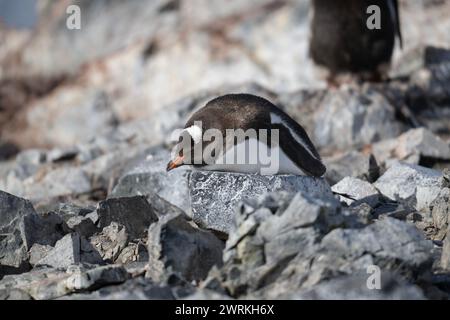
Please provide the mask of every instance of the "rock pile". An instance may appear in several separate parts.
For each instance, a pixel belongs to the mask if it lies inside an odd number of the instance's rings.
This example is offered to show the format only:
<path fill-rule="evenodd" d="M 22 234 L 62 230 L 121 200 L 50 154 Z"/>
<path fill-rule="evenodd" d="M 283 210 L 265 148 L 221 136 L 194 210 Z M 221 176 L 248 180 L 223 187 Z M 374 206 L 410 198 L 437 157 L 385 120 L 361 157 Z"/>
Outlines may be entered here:
<path fill-rule="evenodd" d="M 4 31 L 0 61 L 0 299 L 247 299 L 251 298 L 322 299 L 448 299 L 450 295 L 450 90 L 450 51 L 446 48 L 450 18 L 441 16 L 450 5 L 438 1 L 426 7 L 419 17 L 408 0 L 402 3 L 405 20 L 418 18 L 436 47 L 423 45 L 416 30 L 405 26 L 406 49 L 394 61 L 391 80 L 381 83 L 349 84 L 338 89 L 323 89 L 306 57 L 308 1 L 240 1 L 228 7 L 217 1 L 157 1 L 116 2 L 106 8 L 83 2 L 87 29 L 75 35 L 60 27 L 65 12 L 40 7 L 47 23 L 31 38 Z M 169 137 L 174 129 L 182 127 L 188 115 L 214 96 L 232 92 L 245 92 L 263 96 L 276 104 L 306 128 L 328 169 L 323 178 L 284 175 L 266 176 L 221 172 L 191 171 L 188 167 L 165 172 L 171 147 Z M 59 58 L 69 40 L 75 45 L 62 65 Z M 118 22 L 113 42 L 104 28 Z M 426 17 L 444 21 L 432 28 L 422 20 Z M 109 20 L 121 11 L 121 22 Z M 98 45 L 89 51 L 93 38 Z"/>

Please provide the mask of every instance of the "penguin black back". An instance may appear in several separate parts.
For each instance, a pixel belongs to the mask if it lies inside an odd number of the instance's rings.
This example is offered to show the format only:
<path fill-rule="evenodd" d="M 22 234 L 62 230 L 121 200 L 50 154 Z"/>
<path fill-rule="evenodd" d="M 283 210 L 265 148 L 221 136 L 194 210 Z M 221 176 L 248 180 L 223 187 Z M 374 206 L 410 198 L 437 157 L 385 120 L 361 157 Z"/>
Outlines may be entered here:
<path fill-rule="evenodd" d="M 269 131 L 275 129 L 279 130 L 279 143 L 281 148 L 287 153 L 289 158 L 300 167 L 305 172 L 314 176 L 322 176 L 326 169 L 322 163 L 319 155 L 304 129 L 294 120 L 281 110 L 269 101 L 261 97 L 249 94 L 228 94 L 214 99 L 209 102 L 202 108 L 193 114 L 187 122 L 185 128 L 193 126 L 196 122 L 201 124 L 203 131 L 211 128 L 218 129 L 225 135 L 227 129 L 240 129 L 244 130 L 253 129 L 257 130 L 262 129 L 266 129 Z"/>

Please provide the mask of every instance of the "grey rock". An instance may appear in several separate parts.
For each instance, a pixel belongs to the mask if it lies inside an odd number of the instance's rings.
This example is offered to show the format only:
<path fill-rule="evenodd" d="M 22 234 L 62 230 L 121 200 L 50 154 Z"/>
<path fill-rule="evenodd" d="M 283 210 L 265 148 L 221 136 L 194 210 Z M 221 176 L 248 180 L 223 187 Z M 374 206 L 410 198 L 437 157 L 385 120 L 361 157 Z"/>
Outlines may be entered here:
<path fill-rule="evenodd" d="M 390 168 L 376 181 L 374 185 L 380 192 L 382 194 L 392 200 L 403 202 L 407 201 L 418 210 L 427 210 L 432 202 L 438 197 L 441 187 L 442 173 L 438 171 L 420 166 L 404 163 L 397 163 Z"/>
<path fill-rule="evenodd" d="M 70 148 L 68 148 L 54 149 L 50 150 L 46 155 L 46 160 L 50 162 L 59 162 L 72 160 L 76 157 L 78 153 L 78 149 L 74 147 Z"/>
<path fill-rule="evenodd" d="M 442 140 L 427 129 L 423 128 L 418 128 L 416 129 L 412 129 L 406 132 L 394 139 L 385 140 L 374 144 L 372 150 L 377 160 L 381 163 L 385 163 L 390 160 L 395 159 L 414 164 L 420 164 L 425 158 L 428 162 L 430 159 L 439 160 L 450 160 L 450 145 Z"/>
<path fill-rule="evenodd" d="M 120 253 L 116 260 L 116 263 L 125 264 L 131 263 L 134 262 L 148 262 L 149 258 L 146 245 L 140 242 L 138 243 L 129 243 L 128 246 L 123 249 Z"/>
<path fill-rule="evenodd" d="M 0 300 L 31 300 L 32 298 L 31 296 L 22 290 L 12 288 L 14 289 L 4 289 L 0 290 Z"/>
<path fill-rule="evenodd" d="M 6 274 L 21 272 L 25 271 L 29 268 L 28 261 L 28 252 L 35 243 L 46 245 L 53 245 L 58 240 L 63 237 L 67 230 L 62 219 L 55 214 L 38 215 L 29 201 L 14 196 L 4 192 L 0 191 L 0 218 L 0 277 Z"/>
<path fill-rule="evenodd" d="M 164 215 L 158 222 L 151 225 L 148 232 L 148 246 L 149 262 L 147 275 L 156 281 L 164 280 L 167 276 L 169 271 L 179 275 L 188 281 L 204 279 L 211 268 L 215 265 L 220 266 L 222 263 L 222 251 L 224 246 L 223 242 L 218 239 L 210 232 L 200 229 L 184 214 Z"/>
<path fill-rule="evenodd" d="M 23 196 L 34 201 L 62 196 L 75 195 L 80 195 L 92 191 L 91 183 L 86 173 L 80 167 L 62 167 L 50 171 L 42 177 L 40 176 L 32 176 L 24 181 L 24 187 Z"/>
<path fill-rule="evenodd" d="M 447 84 L 450 79 L 450 61 L 448 60 L 441 63 L 437 63 L 429 65 L 416 71 L 411 75 L 410 80 L 411 86 L 410 91 L 414 89 L 422 94 L 422 100 L 426 101 L 428 105 L 448 105 L 450 98 L 450 91 L 448 88 Z M 412 95 L 413 97 L 417 97 L 417 95 Z"/>
<path fill-rule="evenodd" d="M 443 240 L 446 234 L 446 231 L 449 224 L 450 208 L 450 188 L 442 188 L 439 193 L 435 200 L 430 204 L 433 224 L 437 231 L 437 233 L 433 239 L 439 240 Z"/>
<path fill-rule="evenodd" d="M 160 217 L 167 214 L 177 214 L 184 213 L 184 211 L 176 206 L 165 200 L 155 193 L 150 192 L 146 194 L 146 196 L 147 200 L 155 213 L 159 217 Z"/>
<path fill-rule="evenodd" d="M 70 265 L 75 264 L 80 262 L 80 237 L 76 234 L 68 234 L 56 243 L 54 248 L 51 250 L 42 258 L 35 264 L 39 265 L 48 266 L 58 268 L 66 268 Z"/>
<path fill-rule="evenodd" d="M 232 298 L 224 294 L 219 293 L 212 290 L 206 289 L 201 289 L 194 292 L 194 293 L 183 298 L 183 300 L 196 300 L 194 301 L 203 300 L 232 300 Z"/>
<path fill-rule="evenodd" d="M 156 154 L 151 154 L 144 160 L 140 162 L 132 169 L 123 176 L 113 190 L 109 197 L 127 197 L 139 195 L 144 195 L 156 193 L 160 197 L 188 213 L 190 212 L 190 207 L 188 186 L 189 172 L 183 168 L 179 168 L 170 172 L 166 172 L 166 168 L 167 164 L 170 159 L 170 153 L 162 149 Z"/>
<path fill-rule="evenodd" d="M 64 202 L 66 203 L 58 203 L 57 208 L 53 209 L 53 210 L 67 222 L 70 218 L 74 217 L 83 216 L 83 217 L 92 212 L 96 209 L 92 205 L 91 207 L 87 206 L 80 206 L 80 205 L 68 202 Z"/>
<path fill-rule="evenodd" d="M 23 217 L 20 223 L 19 228 L 23 236 L 25 247 L 29 250 L 34 243 L 53 246 L 55 242 L 62 238 L 69 230 L 63 219 L 53 212 L 40 215 L 36 214 L 30 214 Z"/>
<path fill-rule="evenodd" d="M 321 100 L 317 109 L 314 115 L 314 124 L 315 128 L 312 134 L 312 138 L 318 148 L 332 146 L 337 149 L 344 149 L 352 147 L 365 145 L 385 139 L 395 137 L 403 130 L 402 126 L 395 118 L 395 110 L 383 95 L 369 86 L 364 86 L 360 88 L 352 88 L 333 91 L 329 91 Z"/>
<path fill-rule="evenodd" d="M 74 216 L 68 219 L 67 222 L 67 226 L 78 234 L 84 237 L 88 238 L 92 236 L 92 235 L 100 230 L 96 225 L 92 218 L 90 217 L 85 217 L 81 216 L 77 215 L 79 216 Z"/>
<path fill-rule="evenodd" d="M 285 298 L 305 300 L 424 300 L 425 296 L 421 289 L 417 286 L 407 283 L 397 276 L 387 273 L 383 273 L 380 282 L 380 289 L 369 289 L 367 286 L 367 280 L 370 274 L 363 273 L 338 277 L 331 280 L 320 283 L 311 289 L 302 292 L 284 295 Z"/>
<path fill-rule="evenodd" d="M 135 158 L 137 157 L 147 149 L 147 146 L 137 145 L 138 146 L 120 143 L 114 149 L 99 156 L 83 165 L 82 168 L 90 178 L 93 188 L 99 189 L 104 189 L 110 192 L 119 179 L 129 168 L 133 163 Z"/>
<path fill-rule="evenodd" d="M 122 266 L 114 265 L 103 266 L 81 265 L 76 266 L 70 266 L 67 270 L 51 268 L 36 268 L 31 271 L 17 275 L 9 275 L 4 277 L 0 282 L 0 292 L 9 291 L 13 289 L 17 289 L 22 291 L 29 295 L 34 299 L 39 300 L 54 299 L 71 293 L 89 290 L 94 290 L 104 286 L 121 283 L 129 279 L 129 275 Z"/>
<path fill-rule="evenodd" d="M 372 154 L 367 155 L 356 151 L 348 151 L 350 152 L 329 157 L 324 157 L 323 161 L 327 168 L 325 175 L 325 177 L 331 185 L 335 184 L 347 176 L 365 180 L 369 182 L 374 182 L 379 177 L 380 169 L 376 160 Z"/>
<path fill-rule="evenodd" d="M 20 231 L 16 230 L 12 233 L 0 235 L 0 279 L 5 275 L 19 273 L 29 270 L 27 249 L 24 244 Z"/>
<path fill-rule="evenodd" d="M 0 233 L 8 233 L 13 231 L 19 224 L 19 220 L 23 217 L 30 214 L 35 214 L 35 211 L 30 201 L 20 198 L 8 193 L 4 192 L 0 190 Z"/>
<path fill-rule="evenodd" d="M 90 238 L 90 242 L 96 249 L 100 254 L 102 258 L 106 261 L 110 261 L 114 262 L 119 256 L 123 249 L 127 246 L 129 239 L 129 235 L 126 228 L 116 222 L 113 222 L 106 227 L 98 234 Z"/>
<path fill-rule="evenodd" d="M 88 243 L 86 239 L 82 238 L 76 233 L 68 234 L 60 240 L 56 242 L 55 247 L 46 254 L 35 264 L 37 265 L 48 266 L 58 268 L 66 268 L 71 265 L 83 262 L 95 264 L 101 264 L 103 261 L 98 252 Z"/>
<path fill-rule="evenodd" d="M 425 46 L 422 45 L 415 47 L 404 55 L 402 57 L 390 70 L 390 74 L 396 76 L 410 76 L 419 70 L 432 66 L 441 64 L 449 61 L 449 50 L 442 48 L 430 46 Z"/>
<path fill-rule="evenodd" d="M 323 179 L 304 176 L 285 175 L 271 176 L 254 175 L 234 173 L 198 171 L 192 171 L 189 183 L 193 220 L 202 227 L 228 233 L 233 220 L 234 209 L 239 202 L 246 199 L 256 198 L 265 193 L 282 190 L 293 193 L 302 191 L 308 193 L 313 196 L 333 196 L 329 186 Z"/>
<path fill-rule="evenodd" d="M 362 226 L 367 225 L 372 222 L 375 215 L 376 215 L 376 211 L 368 204 L 364 202 L 363 202 L 359 204 L 354 204 L 347 210 L 350 212 L 352 219 L 348 221 L 347 220 L 347 225 L 351 228 L 357 228 Z"/>
<path fill-rule="evenodd" d="M 392 273 L 409 283 L 414 283 L 416 279 L 425 277 L 429 271 L 433 262 L 432 251 L 433 246 L 431 242 L 424 239 L 423 235 L 413 226 L 392 218 L 386 218 L 361 229 L 336 229 L 330 232 L 324 237 L 319 246 L 312 252 L 304 248 L 290 263 L 281 265 L 282 270 L 274 280 L 273 274 L 277 269 L 270 271 L 272 282 L 252 294 L 257 297 L 274 298 L 283 293 L 314 289 L 324 281 L 335 278 L 344 274 L 349 275 L 360 273 L 367 273 L 368 267 L 374 265 L 379 267 L 382 275 Z"/>
<path fill-rule="evenodd" d="M 336 184 L 331 187 L 332 191 L 344 196 L 340 196 L 340 200 L 344 202 L 348 205 L 358 205 L 362 203 L 366 203 L 373 207 L 377 205 L 379 201 L 379 194 L 377 190 L 371 183 L 355 178 L 347 177 L 342 180 Z"/>
<path fill-rule="evenodd" d="M 282 193 L 280 194 L 269 194 L 256 201 L 244 202 L 236 213 L 235 220 L 224 253 L 224 266 L 219 273 L 219 281 L 233 297 L 238 297 L 247 292 L 255 291 L 276 280 L 279 274 L 294 257 L 301 252 L 312 255 L 318 248 L 318 243 L 322 233 L 343 224 L 344 220 L 339 209 L 339 202 L 333 198 L 313 196 L 307 193 L 299 193 L 292 195 Z M 211 282 L 211 275 L 206 281 Z"/>
<path fill-rule="evenodd" d="M 102 133 L 105 133 L 116 125 L 117 121 L 116 115 L 112 107 L 111 99 L 108 93 L 98 87 L 91 86 L 88 90 L 84 90 L 77 86 L 62 86 L 54 92 L 55 96 L 45 96 L 35 101 L 27 111 L 27 116 L 24 120 L 22 129 L 18 138 L 24 141 L 28 140 L 30 144 L 43 145 L 49 145 L 56 147 L 64 148 L 73 146 L 79 143 L 85 143 L 94 137 Z M 11 127 L 9 134 L 17 133 L 17 128 Z M 63 99 L 64 103 L 60 103 Z"/>
<path fill-rule="evenodd" d="M 49 254 L 49 252 L 54 248 L 52 247 L 53 246 L 37 244 L 37 243 L 33 245 L 29 251 L 30 258 L 29 261 L 32 266 L 34 266 L 42 259 Z"/>
<path fill-rule="evenodd" d="M 21 152 L 17 154 L 15 161 L 16 165 L 16 169 L 19 175 L 22 179 L 34 175 L 38 170 L 46 161 L 46 154 L 43 150 L 35 149 L 28 149 Z"/>
<path fill-rule="evenodd" d="M 72 274 L 67 278 L 66 283 L 67 288 L 72 291 L 91 290 L 104 286 L 104 285 L 121 283 L 127 280 L 130 277 L 125 268 L 119 265 L 105 265 L 107 266 L 96 267 L 91 269 L 85 270 L 77 266 L 67 270 L 67 272 Z"/>
<path fill-rule="evenodd" d="M 372 255 L 377 265 L 381 268 L 396 261 L 400 261 L 403 263 L 399 267 L 405 268 L 410 272 L 423 272 L 425 267 L 430 264 L 431 260 L 432 242 L 424 239 L 424 237 L 415 227 L 411 225 L 396 219 L 387 217 L 372 224 L 361 230 L 353 229 L 337 229 L 332 231 L 324 237 L 321 244 L 323 248 L 332 253 L 343 254 L 352 257 L 362 256 L 368 253 Z"/>
<path fill-rule="evenodd" d="M 433 245 L 412 225 L 393 218 L 384 218 L 371 224 L 359 223 L 354 214 L 341 209 L 335 199 L 313 197 L 303 192 L 291 197 L 270 195 L 255 205 L 247 202 L 241 206 L 235 217 L 235 225 L 226 244 L 224 255 L 224 266 L 216 271 L 212 270 L 205 282 L 205 287 L 221 292 L 228 292 L 232 297 L 258 299 L 293 298 L 296 294 L 312 290 L 322 283 L 343 275 L 352 275 L 358 273 L 366 273 L 368 265 L 377 265 L 382 269 L 382 273 L 391 272 L 410 284 L 428 272 L 433 260 L 432 253 Z"/>
<path fill-rule="evenodd" d="M 99 218 L 98 227 L 103 228 L 107 226 L 113 221 L 124 225 L 129 235 L 132 239 L 143 237 L 149 226 L 153 223 L 158 220 L 158 218 L 144 196 L 135 196 L 133 197 L 110 198 L 99 203 L 97 210 L 97 213 Z"/>
<path fill-rule="evenodd" d="M 445 270 L 450 270 L 450 227 L 448 227 L 446 236 L 444 242 L 442 250 L 442 254 L 440 263 L 442 268 Z"/>
<path fill-rule="evenodd" d="M 116 285 L 111 285 L 100 289 L 90 293 L 80 293 L 62 297 L 60 300 L 171 300 L 175 299 L 172 287 L 155 283 L 149 279 L 139 277 L 137 278 L 129 279 L 122 284 Z"/>
<path fill-rule="evenodd" d="M 9 291 L 15 289 L 21 290 L 32 297 L 34 299 L 51 299 L 69 293 L 64 285 L 64 281 L 69 275 L 65 273 L 65 271 L 61 270 L 42 268 L 38 268 L 32 270 L 32 271 L 16 275 L 6 275 L 0 282 L 0 291 Z"/>

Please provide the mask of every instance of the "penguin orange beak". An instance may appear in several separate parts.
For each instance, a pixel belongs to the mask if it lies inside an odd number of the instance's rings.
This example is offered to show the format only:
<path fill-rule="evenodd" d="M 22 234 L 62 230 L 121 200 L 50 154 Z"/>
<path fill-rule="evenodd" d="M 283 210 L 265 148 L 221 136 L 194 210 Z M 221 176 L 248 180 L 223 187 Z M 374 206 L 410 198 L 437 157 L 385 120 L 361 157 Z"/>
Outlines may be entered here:
<path fill-rule="evenodd" d="M 172 160 L 168 163 L 167 168 L 166 167 L 167 172 L 172 170 L 182 165 L 183 164 L 184 156 L 178 156 L 173 160 Z"/>

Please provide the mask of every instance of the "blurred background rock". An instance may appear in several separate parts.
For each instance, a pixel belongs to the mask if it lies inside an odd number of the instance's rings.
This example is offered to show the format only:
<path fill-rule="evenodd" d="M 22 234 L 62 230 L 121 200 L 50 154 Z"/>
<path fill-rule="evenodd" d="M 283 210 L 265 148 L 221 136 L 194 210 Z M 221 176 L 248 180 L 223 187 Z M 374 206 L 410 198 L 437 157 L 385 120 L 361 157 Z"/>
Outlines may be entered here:
<path fill-rule="evenodd" d="M 156 113 L 184 97 L 208 90 L 220 90 L 230 86 L 238 87 L 245 83 L 256 83 L 277 94 L 293 92 L 302 89 L 324 89 L 324 83 L 316 76 L 312 63 L 307 56 L 308 42 L 308 18 L 309 0 L 184 0 L 116 1 L 112 0 L 84 1 L 65 1 L 1 0 L 0 5 L 0 126 L 2 143 L 11 142 L 21 149 L 27 147 L 56 147 L 70 146 L 84 142 L 120 124 L 136 120 L 152 119 Z M 420 67 L 420 51 L 426 45 L 446 48 L 450 42 L 450 1 L 411 0 L 401 2 L 401 14 L 404 48 L 395 52 L 394 73 L 409 72 Z M 66 26 L 66 9 L 72 3 L 81 7 L 81 30 L 69 30 Z"/>

